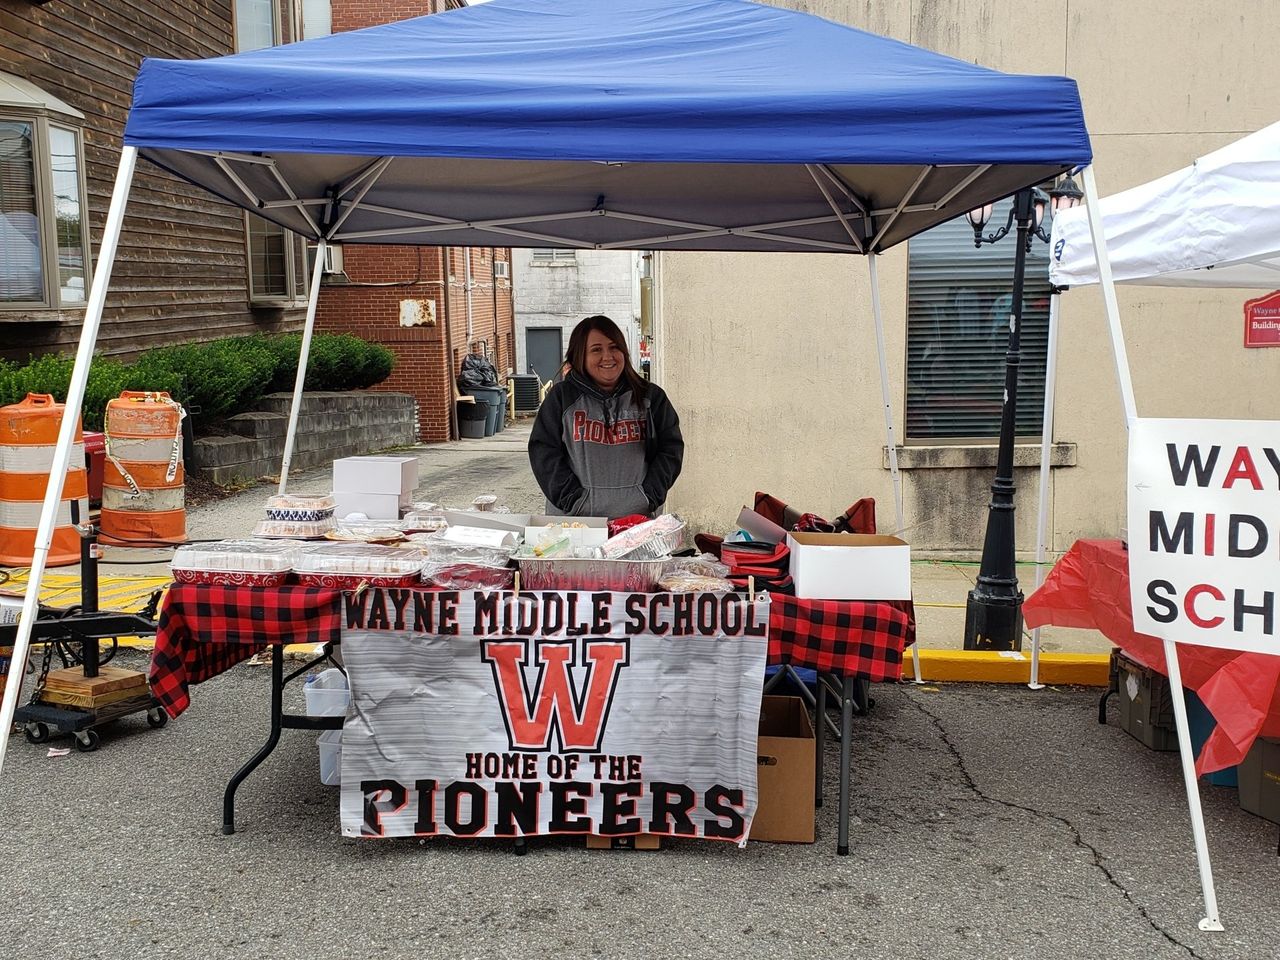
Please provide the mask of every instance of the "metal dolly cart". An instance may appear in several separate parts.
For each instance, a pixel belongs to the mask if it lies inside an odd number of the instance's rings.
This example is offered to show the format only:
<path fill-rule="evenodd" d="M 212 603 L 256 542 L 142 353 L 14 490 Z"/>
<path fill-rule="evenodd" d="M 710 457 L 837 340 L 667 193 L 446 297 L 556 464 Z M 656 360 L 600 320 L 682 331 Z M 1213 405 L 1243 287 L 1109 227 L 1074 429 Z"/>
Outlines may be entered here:
<path fill-rule="evenodd" d="M 104 695 L 105 704 L 95 704 L 95 692 L 112 685 L 102 681 L 102 665 L 114 655 L 114 642 L 121 636 L 154 635 L 161 591 L 155 591 L 142 611 L 135 613 L 101 611 L 98 606 L 99 581 L 97 527 L 93 519 L 81 525 L 78 504 L 71 501 L 72 520 L 81 535 L 81 603 L 66 610 L 41 607 L 31 631 L 31 643 L 45 645 L 41 666 L 29 703 L 15 710 L 15 722 L 22 725 L 25 738 L 33 744 L 44 743 L 57 732 L 73 734 L 75 748 L 82 752 L 96 751 L 101 741 L 96 728 L 130 714 L 145 711 L 150 727 L 161 728 L 169 717 L 151 695 L 144 676 L 141 685 L 128 676 L 130 682 L 116 689 L 140 687 L 139 694 L 118 699 Z M 85 706 L 42 699 L 55 651 L 69 670 L 80 665 L 76 680 L 83 680 Z M 0 626 L 0 644 L 12 644 L 16 636 L 17 624 Z M 113 651 L 104 657 L 99 644 L 105 640 L 113 641 Z M 13 671 L 26 666 L 13 664 Z"/>

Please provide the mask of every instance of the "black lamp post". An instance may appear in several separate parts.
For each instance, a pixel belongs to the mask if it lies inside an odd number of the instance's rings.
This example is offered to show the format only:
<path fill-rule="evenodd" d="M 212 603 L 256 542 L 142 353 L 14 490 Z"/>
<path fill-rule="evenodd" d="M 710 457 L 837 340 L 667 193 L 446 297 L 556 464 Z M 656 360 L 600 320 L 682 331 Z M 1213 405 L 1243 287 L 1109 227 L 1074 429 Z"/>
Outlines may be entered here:
<path fill-rule="evenodd" d="M 1015 515 L 1013 467 L 1022 306 L 1026 256 L 1033 236 L 1046 242 L 1050 239 L 1041 226 L 1046 202 L 1056 211 L 1077 205 L 1083 195 L 1069 175 L 1047 195 L 1038 188 L 1027 188 L 1016 194 L 1006 224 L 992 234 L 982 235 L 993 211 L 990 203 L 966 214 L 974 232 L 975 247 L 1001 241 L 1016 223 L 1015 259 L 998 458 L 979 573 L 975 587 L 967 596 L 964 649 L 996 650 L 1021 650 L 1023 594 L 1018 585 L 1015 556 Z"/>

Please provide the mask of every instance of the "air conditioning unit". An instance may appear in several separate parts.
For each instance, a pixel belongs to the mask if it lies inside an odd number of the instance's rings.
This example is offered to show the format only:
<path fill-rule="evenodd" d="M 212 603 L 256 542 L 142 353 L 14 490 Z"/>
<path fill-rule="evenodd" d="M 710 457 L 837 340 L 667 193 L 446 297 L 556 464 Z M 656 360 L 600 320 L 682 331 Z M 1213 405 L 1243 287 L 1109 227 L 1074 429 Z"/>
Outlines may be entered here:
<path fill-rule="evenodd" d="M 325 257 L 322 272 L 326 276 L 335 275 L 342 279 L 344 272 L 342 245 L 327 245 L 325 253 Z M 311 276 L 314 270 L 316 253 L 319 245 L 308 243 L 306 247 L 306 257 L 307 277 Z"/>
<path fill-rule="evenodd" d="M 493 263 L 493 275 L 495 279 L 510 279 L 510 264 L 505 261 L 499 261 L 495 260 Z"/>

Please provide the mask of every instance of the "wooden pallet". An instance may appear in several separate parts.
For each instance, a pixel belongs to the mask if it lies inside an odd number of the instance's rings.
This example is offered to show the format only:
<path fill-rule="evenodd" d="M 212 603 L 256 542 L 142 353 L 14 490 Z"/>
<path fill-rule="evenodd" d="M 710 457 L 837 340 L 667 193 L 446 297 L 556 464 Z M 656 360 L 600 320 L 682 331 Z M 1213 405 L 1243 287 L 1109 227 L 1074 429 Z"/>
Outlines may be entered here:
<path fill-rule="evenodd" d="M 40 699 L 44 702 L 93 710 L 125 701 L 150 696 L 145 674 L 112 666 L 102 666 L 97 677 L 85 677 L 82 668 L 76 666 L 49 672 Z"/>
<path fill-rule="evenodd" d="M 586 836 L 586 849 L 619 849 L 656 850 L 660 849 L 660 835 L 641 834 L 639 835 L 615 837 L 606 837 L 591 835 Z"/>

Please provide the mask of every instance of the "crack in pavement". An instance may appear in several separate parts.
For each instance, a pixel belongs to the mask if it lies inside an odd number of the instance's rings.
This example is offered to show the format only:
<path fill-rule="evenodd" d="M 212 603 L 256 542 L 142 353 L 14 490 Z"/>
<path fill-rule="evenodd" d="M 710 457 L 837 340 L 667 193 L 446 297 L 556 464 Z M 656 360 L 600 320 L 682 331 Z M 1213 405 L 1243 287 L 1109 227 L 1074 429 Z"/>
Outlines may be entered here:
<path fill-rule="evenodd" d="M 1046 820 L 1056 821 L 1068 829 L 1076 846 L 1088 851 L 1092 856 L 1094 865 L 1107 880 L 1154 930 L 1175 946 L 1185 950 L 1189 956 L 1198 960 L 1204 960 L 1191 946 L 1181 941 L 1158 924 L 1107 867 L 1099 850 L 1084 839 L 1078 827 L 1070 820 L 1057 814 L 987 795 L 979 788 L 969 771 L 959 750 L 951 740 L 940 718 L 919 701 L 912 691 L 907 690 L 907 700 L 918 710 L 930 720 L 959 770 L 967 786 L 977 797 L 985 802 L 1021 811 Z"/>

